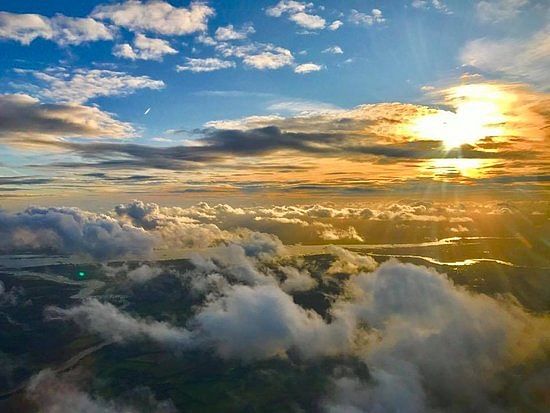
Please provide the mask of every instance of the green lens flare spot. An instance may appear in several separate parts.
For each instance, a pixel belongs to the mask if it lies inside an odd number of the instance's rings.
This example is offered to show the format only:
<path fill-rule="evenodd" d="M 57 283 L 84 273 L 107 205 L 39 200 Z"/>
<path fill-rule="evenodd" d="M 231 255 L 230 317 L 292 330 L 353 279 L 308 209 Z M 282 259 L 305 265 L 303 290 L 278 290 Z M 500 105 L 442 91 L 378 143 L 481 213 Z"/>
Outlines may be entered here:
<path fill-rule="evenodd" d="M 78 273 L 77 273 L 80 278 L 82 278 L 86 276 L 86 272 L 82 271 L 78 271 Z"/>

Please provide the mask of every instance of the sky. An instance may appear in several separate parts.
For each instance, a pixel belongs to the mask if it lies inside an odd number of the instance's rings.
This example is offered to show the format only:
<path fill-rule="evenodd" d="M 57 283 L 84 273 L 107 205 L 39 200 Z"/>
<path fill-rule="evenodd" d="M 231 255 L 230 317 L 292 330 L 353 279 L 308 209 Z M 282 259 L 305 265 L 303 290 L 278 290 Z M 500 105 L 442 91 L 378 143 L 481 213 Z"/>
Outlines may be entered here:
<path fill-rule="evenodd" d="M 545 198 L 548 179 L 550 32 L 550 6 L 543 0 L 421 1 L 208 1 L 33 1 L 17 2 L 1 0 L 0 7 L 0 191 L 3 207 L 38 203 L 100 205 L 137 198 L 172 203 L 211 199 L 232 199 L 235 203 L 296 202 L 387 196 Z"/>
<path fill-rule="evenodd" d="M 270 408 L 340 412 L 532 411 L 543 406 L 549 354 L 549 276 L 550 4 L 549 0 L 216 0 L 0 0 L 0 361 L 0 410 L 31 401 L 30 410 L 84 412 L 144 411 L 141 394 L 160 411 L 223 409 L 218 401 L 251 410 L 266 397 Z M 136 364 L 136 354 L 128 344 L 155 357 Z M 305 380 L 277 373 L 285 365 Z M 254 390 L 265 378 L 274 392 Z M 129 381 L 128 367 L 150 369 L 134 375 Z"/>

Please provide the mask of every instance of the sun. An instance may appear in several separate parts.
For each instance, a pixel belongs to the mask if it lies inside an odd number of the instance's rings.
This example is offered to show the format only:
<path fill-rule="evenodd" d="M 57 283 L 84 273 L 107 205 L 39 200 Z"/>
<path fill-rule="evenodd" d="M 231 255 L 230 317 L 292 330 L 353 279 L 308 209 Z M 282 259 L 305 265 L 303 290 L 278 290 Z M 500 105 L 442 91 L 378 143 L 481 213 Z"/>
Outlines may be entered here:
<path fill-rule="evenodd" d="M 505 123 L 507 119 L 505 111 L 510 102 L 508 95 L 490 85 L 479 84 L 460 86 L 446 90 L 446 102 L 455 108 L 455 111 L 440 110 L 432 114 L 420 116 L 414 119 L 409 130 L 417 139 L 426 140 L 440 140 L 446 149 L 456 148 L 466 144 L 472 145 L 486 137 L 496 137 L 506 135 Z"/>

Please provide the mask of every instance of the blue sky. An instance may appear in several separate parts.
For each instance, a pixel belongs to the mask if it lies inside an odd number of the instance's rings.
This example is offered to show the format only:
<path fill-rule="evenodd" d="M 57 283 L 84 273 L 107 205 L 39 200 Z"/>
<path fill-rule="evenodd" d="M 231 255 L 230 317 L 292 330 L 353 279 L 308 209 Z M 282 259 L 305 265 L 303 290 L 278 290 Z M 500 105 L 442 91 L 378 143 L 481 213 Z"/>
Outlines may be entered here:
<path fill-rule="evenodd" d="M 341 107 L 351 107 L 363 103 L 389 101 L 423 101 L 421 86 L 456 78 L 462 71 L 458 53 L 467 41 L 482 37 L 516 34 L 527 35 L 537 19 L 531 8 L 520 11 L 530 17 L 502 25 L 488 23 L 475 18 L 475 1 L 446 1 L 447 12 L 429 4 L 414 8 L 411 1 L 319 1 L 309 8 L 309 13 L 322 17 L 329 23 L 339 19 L 344 24 L 337 30 L 308 30 L 284 17 L 267 16 L 266 10 L 275 5 L 275 1 L 209 1 L 216 14 L 208 20 L 208 32 L 211 36 L 217 28 L 231 24 L 237 29 L 249 23 L 256 32 L 248 35 L 248 40 L 232 42 L 239 44 L 250 42 L 268 43 L 285 48 L 293 53 L 296 64 L 312 62 L 324 66 L 320 71 L 301 75 L 294 73 L 290 65 L 276 70 L 259 70 L 242 66 L 206 73 L 176 72 L 175 67 L 187 57 L 208 58 L 217 54 L 213 48 L 196 42 L 199 31 L 188 35 L 162 36 L 178 53 L 164 56 L 162 61 L 139 60 L 133 61 L 113 56 L 112 49 L 116 43 L 131 43 L 135 32 L 120 28 L 114 40 L 86 42 L 79 45 L 61 46 L 52 41 L 38 38 L 28 45 L 6 40 L 0 43 L 3 51 L 0 64 L 4 92 L 13 92 L 10 82 L 20 83 L 21 78 L 12 72 L 14 68 L 42 70 L 48 67 L 85 68 L 111 68 L 134 75 L 143 75 L 166 82 L 164 90 L 141 90 L 124 97 L 101 97 L 91 100 L 106 110 L 117 114 L 121 119 L 137 123 L 145 128 L 144 136 L 152 137 L 168 129 L 195 128 L 210 120 L 274 112 L 270 107 L 275 102 L 300 100 L 325 103 Z M 46 16 L 61 14 L 72 17 L 86 17 L 101 1 L 41 1 L 7 2 L 0 2 L 2 10 L 14 13 L 34 13 Z M 380 10 L 385 21 L 371 24 L 354 24 L 349 20 L 352 9 L 371 15 L 374 8 Z M 208 95 L 203 91 L 233 91 L 250 92 L 226 97 Z M 339 46 L 343 54 L 322 53 L 327 48 Z M 186 1 L 171 1 L 172 6 L 185 8 L 190 3 Z M 149 106 L 151 110 L 147 116 L 142 115 Z"/>
<path fill-rule="evenodd" d="M 436 108 L 453 109 L 441 90 L 476 75 L 484 82 L 514 82 L 541 93 L 548 89 L 548 3 L 537 0 L 422 0 L 380 1 L 360 0 L 304 2 L 291 0 L 190 2 L 186 1 L 37 1 L 0 1 L 0 93 L 20 110 L 28 105 L 79 105 L 86 114 L 77 129 L 55 131 L 60 138 L 45 130 L 33 131 L 40 141 L 56 139 L 57 143 L 73 139 L 102 137 L 112 141 L 130 137 L 133 143 L 164 147 L 203 137 L 207 122 L 268 115 L 289 118 L 302 114 L 336 110 L 351 110 L 359 105 L 399 103 Z M 25 151 L 11 143 L 0 149 L 5 173 L 37 175 L 30 165 L 46 162 L 44 153 L 49 152 L 48 163 L 82 159 L 83 150 L 62 155 L 27 142 Z M 13 128 L 8 130 L 10 142 L 21 138 L 27 132 L 18 126 L 16 139 Z M 90 130 L 87 116 L 105 123 L 95 130 Z M 34 101 L 13 101 L 14 94 L 24 95 Z M 54 167 L 40 174 L 60 175 Z M 273 125 L 266 120 L 261 126 Z M 41 111 L 48 106 L 35 107 Z"/>

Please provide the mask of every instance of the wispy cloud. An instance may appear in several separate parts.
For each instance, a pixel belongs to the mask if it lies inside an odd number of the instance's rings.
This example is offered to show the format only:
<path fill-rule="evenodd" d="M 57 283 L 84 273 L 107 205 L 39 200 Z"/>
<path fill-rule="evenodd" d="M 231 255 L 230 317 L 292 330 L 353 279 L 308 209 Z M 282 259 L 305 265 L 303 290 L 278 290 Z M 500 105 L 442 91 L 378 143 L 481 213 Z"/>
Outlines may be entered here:
<path fill-rule="evenodd" d="M 186 58 L 186 63 L 183 65 L 179 65 L 175 67 L 178 72 L 187 71 L 198 73 L 211 72 L 224 69 L 232 68 L 236 66 L 234 62 L 217 58 Z"/>
<path fill-rule="evenodd" d="M 483 0 L 477 2 L 475 6 L 476 10 L 477 18 L 483 22 L 490 22 L 495 23 L 509 20 L 519 15 L 524 7 L 529 4 L 529 0 Z"/>
<path fill-rule="evenodd" d="M 434 9 L 442 13 L 448 14 L 452 13 L 447 6 L 442 0 L 413 0 L 411 4 L 413 8 L 429 10 L 430 9 Z"/>
<path fill-rule="evenodd" d="M 514 39 L 510 38 L 498 39 L 481 38 L 468 42 L 461 51 L 460 58 L 463 64 L 476 67 L 481 70 L 506 76 L 512 80 L 526 81 L 546 90 L 550 84 L 550 48 L 550 26 L 546 26 L 533 34 L 529 39 Z"/>
<path fill-rule="evenodd" d="M 164 81 L 155 80 L 147 76 L 134 76 L 127 73 L 108 70 L 92 69 L 79 69 L 69 70 L 59 67 L 52 67 L 42 71 L 32 70 L 18 70 L 19 73 L 24 75 L 29 74 L 33 77 L 35 82 L 38 81 L 39 95 L 44 98 L 57 101 L 82 103 L 100 96 L 125 96 L 134 93 L 138 90 L 143 89 L 159 90 L 165 87 Z"/>
<path fill-rule="evenodd" d="M 358 11 L 359 10 L 352 9 L 348 20 L 353 24 L 363 26 L 371 26 L 384 23 L 386 22 L 386 20 L 382 13 L 380 9 L 373 8 L 370 14 Z"/>

